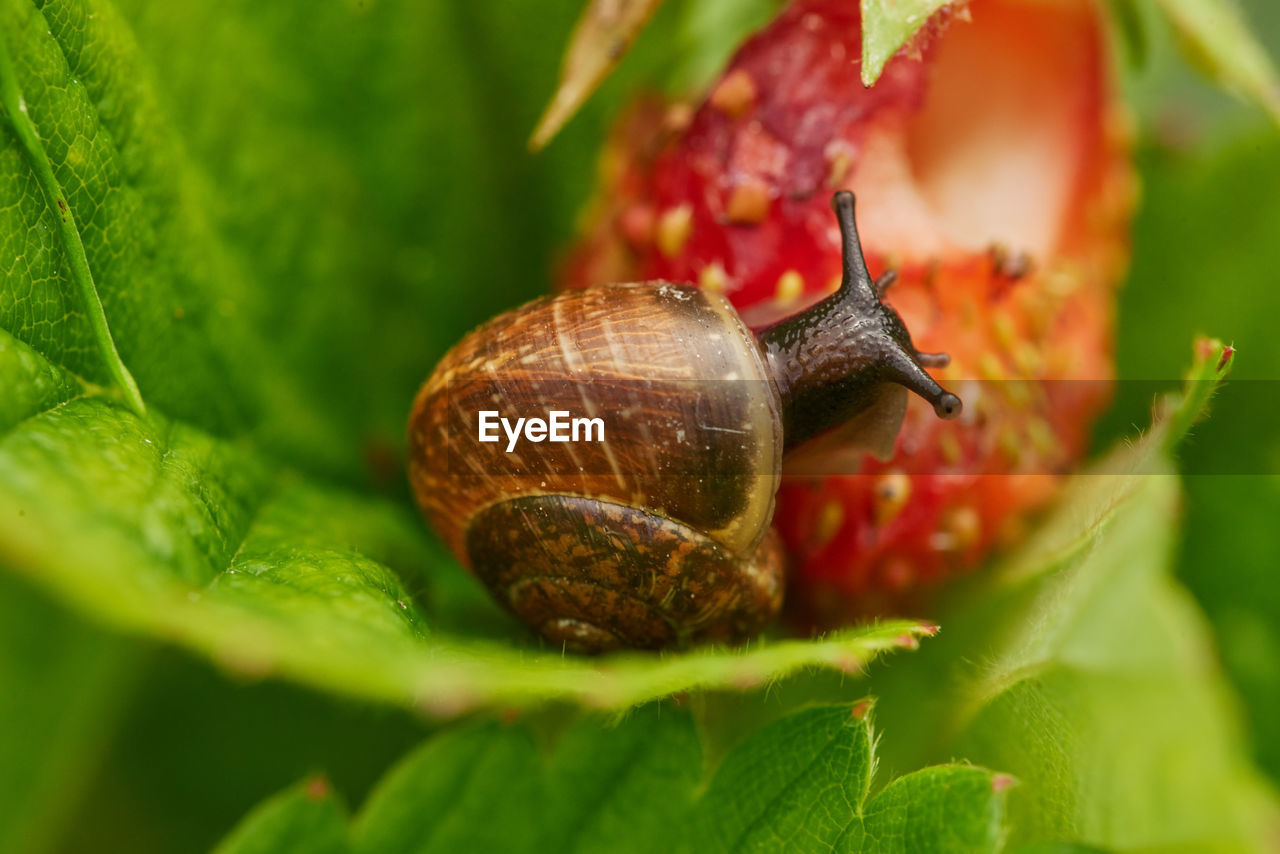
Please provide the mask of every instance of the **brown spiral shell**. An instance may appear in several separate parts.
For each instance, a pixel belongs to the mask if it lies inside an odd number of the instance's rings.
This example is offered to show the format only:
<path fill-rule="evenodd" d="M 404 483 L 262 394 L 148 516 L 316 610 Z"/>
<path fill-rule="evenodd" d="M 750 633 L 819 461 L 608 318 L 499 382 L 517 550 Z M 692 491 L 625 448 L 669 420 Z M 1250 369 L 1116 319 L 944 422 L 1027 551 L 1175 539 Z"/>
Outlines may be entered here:
<path fill-rule="evenodd" d="M 760 346 L 724 298 L 692 287 L 661 283 L 604 286 L 543 298 L 494 319 L 466 337 L 447 354 L 416 396 L 409 427 L 411 484 L 427 518 L 459 560 L 474 570 L 498 601 L 546 638 L 582 651 L 619 647 L 656 648 L 707 639 L 737 640 L 751 635 L 779 610 L 782 593 L 782 553 L 770 525 L 783 455 L 781 404 Z M 544 417 L 554 409 L 605 422 L 601 442 L 522 442 L 508 453 L 506 436 L 491 444 L 477 440 L 481 410 L 495 410 L 505 417 Z"/>

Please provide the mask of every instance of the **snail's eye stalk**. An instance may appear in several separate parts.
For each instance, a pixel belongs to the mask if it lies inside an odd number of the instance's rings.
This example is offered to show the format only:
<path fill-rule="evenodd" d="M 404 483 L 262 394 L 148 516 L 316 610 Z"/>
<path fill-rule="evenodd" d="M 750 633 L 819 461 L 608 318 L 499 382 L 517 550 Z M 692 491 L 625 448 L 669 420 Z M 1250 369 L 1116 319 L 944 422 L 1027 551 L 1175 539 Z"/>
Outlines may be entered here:
<path fill-rule="evenodd" d="M 882 304 L 884 294 L 897 278 L 897 271 L 887 271 L 877 280 L 872 280 L 863 254 L 856 224 L 856 199 L 851 191 L 844 190 L 834 193 L 831 203 L 841 229 L 843 248 L 843 279 L 837 297 L 855 311 L 880 314 L 893 320 L 887 325 L 901 330 L 902 335 L 886 335 L 881 343 L 884 348 L 882 359 L 885 372 L 889 379 L 902 385 L 931 403 L 938 417 L 949 420 L 958 417 L 962 409 L 962 403 L 956 395 L 944 390 L 923 368 L 948 366 L 951 357 L 945 353 L 921 353 L 910 345 L 910 338 L 894 312 Z"/>
<path fill-rule="evenodd" d="M 884 272 L 879 278 L 875 280 L 874 286 L 877 297 L 882 300 L 886 292 L 896 281 L 898 276 L 897 271 L 892 269 Z"/>
<path fill-rule="evenodd" d="M 838 293 L 868 308 L 879 303 L 880 288 L 871 280 L 861 247 L 856 222 L 855 210 L 856 202 L 854 194 L 846 189 L 833 194 L 831 205 L 837 218 L 841 232 L 843 248 L 843 279 Z M 893 282 L 891 277 L 885 284 L 885 289 Z"/>
<path fill-rule="evenodd" d="M 962 403 L 958 396 L 943 389 L 923 368 L 919 357 L 910 357 L 895 343 L 886 355 L 885 367 L 890 379 L 922 397 L 932 405 L 938 417 L 945 420 L 950 420 L 958 417 L 962 410 Z M 945 354 L 924 354 L 935 358 L 940 355 L 949 361 Z"/>
<path fill-rule="evenodd" d="M 873 281 L 863 254 L 855 217 L 855 194 L 844 189 L 833 194 L 831 205 L 840 227 L 843 255 L 842 286 L 831 296 L 799 314 L 757 333 L 766 352 L 783 401 L 784 433 L 790 446 L 848 421 L 872 403 L 875 387 L 895 382 L 930 402 L 939 418 L 954 419 L 962 413 L 961 399 L 942 388 L 924 368 L 946 366 L 950 360 L 946 353 L 924 353 L 917 351 L 899 315 L 881 299 L 897 277 L 891 270 Z"/>

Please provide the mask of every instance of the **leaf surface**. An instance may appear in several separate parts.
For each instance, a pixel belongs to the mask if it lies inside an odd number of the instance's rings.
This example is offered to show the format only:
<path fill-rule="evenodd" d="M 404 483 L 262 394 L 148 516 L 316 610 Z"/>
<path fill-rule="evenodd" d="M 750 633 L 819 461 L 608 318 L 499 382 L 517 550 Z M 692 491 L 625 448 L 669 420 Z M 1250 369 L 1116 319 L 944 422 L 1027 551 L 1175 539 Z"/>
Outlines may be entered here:
<path fill-rule="evenodd" d="M 0 720 L 5 723 L 0 729 L 0 850 L 14 854 L 28 854 L 49 850 L 69 825 L 69 816 L 102 755 L 136 683 L 139 657 L 135 645 L 88 625 L 54 605 L 10 575 L 0 573 Z"/>
<path fill-rule="evenodd" d="M 952 4 L 954 0 L 861 0 L 863 27 L 863 47 L 861 67 L 861 77 L 864 85 L 870 87 L 878 80 L 885 66 L 892 57 L 912 39 L 937 11 Z"/>
<path fill-rule="evenodd" d="M 552 99 L 532 135 L 530 146 L 536 150 L 545 146 L 619 62 L 659 5 L 662 0 L 588 0 L 565 52 L 560 82 Z"/>
<path fill-rule="evenodd" d="M 580 720 L 561 738 L 551 757 L 541 759 L 525 726 L 482 723 L 463 725 L 432 739 L 392 770 L 355 818 L 350 834 L 355 852 L 421 852 L 461 850 L 538 851 L 730 851 L 997 852 L 1004 834 L 1004 807 L 1010 778 L 968 765 L 935 766 L 899 778 L 869 798 L 875 765 L 869 701 L 854 706 L 821 707 L 799 712 L 772 724 L 732 752 L 711 779 L 705 782 L 697 737 L 688 714 L 669 706 L 649 705 L 613 726 L 588 717 Z M 263 842 L 254 851 L 276 851 L 261 809 L 232 834 L 238 840 Z"/>
<path fill-rule="evenodd" d="M 278 851 L 304 851 L 310 854 L 348 854 L 351 850 L 347 840 L 347 817 L 322 778 L 313 778 L 279 794 L 260 805 L 242 824 L 215 849 L 215 854 L 267 854 Z"/>
<path fill-rule="evenodd" d="M 1139 250 L 1131 281 L 1123 293 L 1120 316 L 1145 319 L 1119 340 L 1118 365 L 1125 376 L 1150 377 L 1172 375 L 1179 355 L 1167 338 L 1207 330 L 1229 331 L 1239 354 L 1230 380 L 1213 399 L 1213 417 L 1195 426 L 1178 456 L 1187 498 L 1177 570 L 1212 620 L 1221 657 L 1245 703 L 1253 749 L 1273 781 L 1280 778 L 1280 729 L 1271 724 L 1280 716 L 1280 589 L 1273 569 L 1280 564 L 1280 540 L 1272 520 L 1280 517 L 1280 434 L 1269 426 L 1280 422 L 1280 395 L 1274 394 L 1280 375 L 1280 341 L 1273 321 L 1280 309 L 1280 290 L 1269 286 L 1280 259 L 1280 245 L 1270 239 L 1280 215 L 1280 132 L 1264 127 L 1229 144 L 1178 156 L 1152 150 L 1143 153 L 1145 205 L 1135 235 Z M 1114 432 L 1123 431 L 1147 403 L 1142 385 L 1133 384 L 1110 421 Z M 1206 275 L 1216 286 L 1205 288 Z"/>
<path fill-rule="evenodd" d="M 1262 106 L 1276 122 L 1280 123 L 1280 78 L 1272 61 L 1251 31 L 1238 6 L 1231 0 L 1159 0 L 1159 5 L 1178 30 L 1191 61 L 1223 86 Z"/>
<path fill-rule="evenodd" d="M 246 675 L 278 673 L 339 691 L 449 714 L 487 703 L 533 704 L 561 698 L 616 708 L 695 687 L 753 686 L 812 665 L 857 670 L 881 651 L 909 646 L 932 629 L 917 622 L 898 621 L 846 631 L 816 642 L 784 641 L 738 650 L 705 649 L 669 656 L 619 656 L 598 661 L 565 656 L 475 634 L 494 618 L 478 618 L 468 634 L 432 631 L 427 616 L 391 566 L 410 579 L 434 563 L 441 574 L 458 573 L 424 541 L 418 523 L 397 507 L 317 485 L 244 449 L 153 413 L 147 421 L 99 396 L 81 395 L 15 421 L 0 442 L 0 556 L 84 611 L 126 629 L 183 643 Z M 25 347 L 10 338 L 0 349 L 14 363 L 33 365 L 36 382 L 45 382 L 52 369 Z M 471 587 L 472 607 L 490 612 L 468 578 L 452 583 Z M 40 399 L 35 386 L 28 383 L 26 398 Z"/>
<path fill-rule="evenodd" d="M 875 685 L 896 726 L 886 733 L 885 754 L 896 768 L 956 755 L 1006 770 L 1021 781 L 1009 803 L 1015 842 L 1070 842 L 1110 849 L 1234 851 L 1260 849 L 1279 813 L 1276 800 L 1247 759 L 1233 703 L 1214 661 L 1208 628 L 1188 594 L 1169 577 L 1181 493 L 1166 453 L 1196 419 L 1231 362 L 1230 351 L 1218 342 L 1200 341 L 1184 394 L 1157 402 L 1158 421 L 1142 440 L 1114 453 L 1093 471 L 1076 477 L 1058 509 L 1024 548 L 971 590 L 944 620 L 946 632 L 918 664 L 896 669 Z"/>
<path fill-rule="evenodd" d="M 0 102 L 13 135 L 25 153 L 32 173 L 39 184 L 52 218 L 58 223 L 68 275 L 75 283 L 80 299 L 79 310 L 85 316 L 105 368 L 136 413 L 143 416 L 145 408 L 135 381 L 117 352 L 86 257 L 79 229 L 34 125 L 31 121 L 7 44 L 0 38 Z"/>

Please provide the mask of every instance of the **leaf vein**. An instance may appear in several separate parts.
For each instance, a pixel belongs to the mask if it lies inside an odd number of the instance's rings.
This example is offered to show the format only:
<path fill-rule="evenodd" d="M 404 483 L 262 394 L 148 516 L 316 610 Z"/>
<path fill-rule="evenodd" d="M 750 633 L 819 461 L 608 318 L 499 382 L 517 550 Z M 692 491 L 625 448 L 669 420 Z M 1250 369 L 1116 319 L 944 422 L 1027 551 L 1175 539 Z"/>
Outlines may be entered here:
<path fill-rule="evenodd" d="M 117 351 L 88 262 L 80 232 L 70 205 L 54 173 L 52 165 L 26 108 L 6 39 L 0 35 L 0 100 L 11 127 L 44 193 L 49 211 L 57 221 L 66 259 L 94 338 L 108 372 L 130 406 L 140 417 L 145 415 L 145 406 L 136 383 Z"/>
<path fill-rule="evenodd" d="M 790 792 L 805 778 L 809 775 L 817 764 L 838 744 L 841 734 L 846 727 L 842 726 L 836 729 L 822 747 L 797 775 L 793 776 L 790 781 L 767 801 L 757 815 L 737 836 L 733 842 L 728 848 L 732 850 L 740 850 L 744 841 L 757 827 L 761 826 L 765 819 L 784 796 Z"/>

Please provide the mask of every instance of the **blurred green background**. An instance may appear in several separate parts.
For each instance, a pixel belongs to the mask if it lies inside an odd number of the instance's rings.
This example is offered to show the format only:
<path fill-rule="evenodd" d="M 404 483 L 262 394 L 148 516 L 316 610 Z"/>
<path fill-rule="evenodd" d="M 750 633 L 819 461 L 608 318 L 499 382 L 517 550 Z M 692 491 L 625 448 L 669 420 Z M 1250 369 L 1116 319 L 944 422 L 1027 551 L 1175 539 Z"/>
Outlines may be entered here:
<path fill-rule="evenodd" d="M 530 155 L 524 142 L 550 92 L 579 0 L 519 0 L 504 4 L 386 2 L 319 7 L 302 2 L 160 3 L 126 0 L 117 4 L 155 75 L 163 105 L 208 183 L 220 187 L 210 216 L 247 255 L 260 260 L 259 278 L 296 295 L 261 319 L 278 330 L 283 358 L 327 365 L 325 385 L 312 389 L 374 463 L 333 462 L 333 478 L 404 494 L 397 467 L 376 461 L 398 454 L 407 402 L 428 368 L 464 329 L 547 288 L 556 250 L 566 243 L 595 176 L 595 152 L 618 106 L 644 83 L 678 87 L 705 78 L 728 52 L 738 31 L 766 17 L 769 3 L 748 3 L 707 15 L 704 3 L 669 1 L 621 69 L 545 153 Z M 1237 103 L 1197 78 L 1177 54 L 1170 34 L 1155 22 L 1142 59 L 1120 59 L 1127 91 L 1141 121 L 1142 205 L 1135 228 L 1132 272 L 1121 297 L 1118 360 L 1120 378 L 1175 384 L 1195 332 L 1221 336 L 1240 350 L 1231 384 L 1182 456 L 1189 472 L 1251 471 L 1257 474 L 1189 476 L 1179 572 L 1215 625 L 1221 656 L 1241 696 L 1260 764 L 1280 781 L 1280 591 L 1271 574 L 1280 566 L 1280 405 L 1267 389 L 1280 373 L 1280 134 L 1256 109 Z M 277 683 L 245 684 L 184 653 L 110 636 L 62 612 L 6 575 L 0 577 L 0 715 L 10 733 L 0 774 L 0 851 L 24 837 L 27 850 L 195 851 L 213 844 L 250 806 L 309 772 L 325 772 L 350 803 L 358 803 L 379 775 L 430 729 L 418 718 Z M 1147 423 L 1152 386 L 1121 384 L 1115 407 L 1096 431 L 1099 450 Z M 1272 56 L 1280 55 L 1280 7 L 1271 0 L 1243 3 Z"/>

